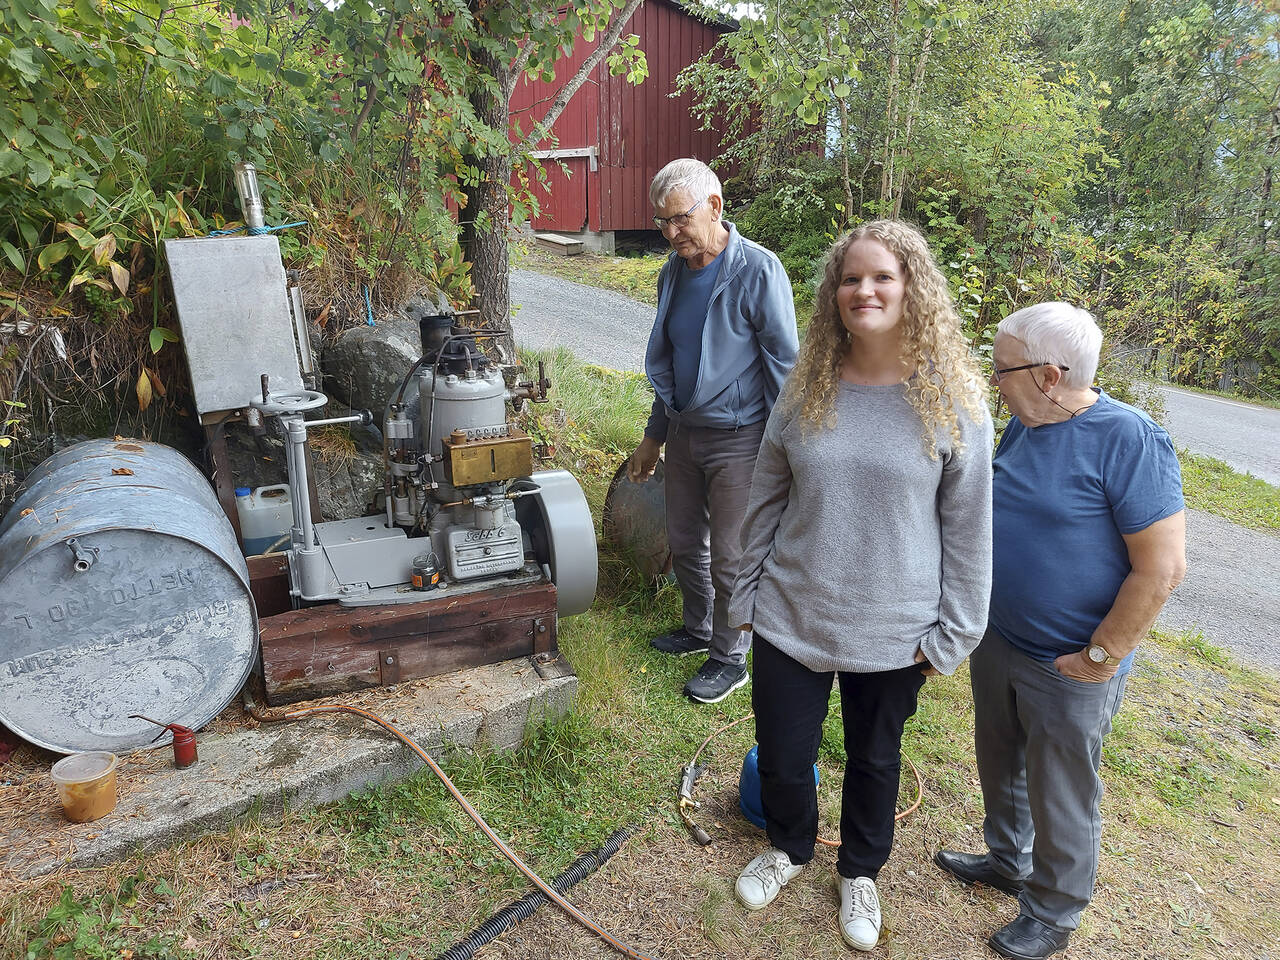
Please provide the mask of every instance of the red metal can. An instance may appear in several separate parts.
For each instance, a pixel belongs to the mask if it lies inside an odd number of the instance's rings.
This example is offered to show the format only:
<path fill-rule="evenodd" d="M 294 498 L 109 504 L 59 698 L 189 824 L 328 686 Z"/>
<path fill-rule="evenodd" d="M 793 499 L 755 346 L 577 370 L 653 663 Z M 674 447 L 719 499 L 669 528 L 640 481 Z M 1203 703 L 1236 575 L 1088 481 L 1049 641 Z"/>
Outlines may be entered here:
<path fill-rule="evenodd" d="M 196 763 L 198 758 L 194 730 L 178 723 L 165 724 L 142 715 L 130 715 L 130 719 L 141 719 L 164 729 L 154 738 L 158 740 L 165 730 L 172 732 L 172 742 L 175 765 L 178 769 L 183 769 Z"/>
<path fill-rule="evenodd" d="M 168 726 L 173 735 L 172 744 L 174 752 L 175 766 L 179 769 L 184 769 L 196 763 L 198 758 L 196 741 L 194 733 L 190 728 L 177 724 L 173 724 Z"/>

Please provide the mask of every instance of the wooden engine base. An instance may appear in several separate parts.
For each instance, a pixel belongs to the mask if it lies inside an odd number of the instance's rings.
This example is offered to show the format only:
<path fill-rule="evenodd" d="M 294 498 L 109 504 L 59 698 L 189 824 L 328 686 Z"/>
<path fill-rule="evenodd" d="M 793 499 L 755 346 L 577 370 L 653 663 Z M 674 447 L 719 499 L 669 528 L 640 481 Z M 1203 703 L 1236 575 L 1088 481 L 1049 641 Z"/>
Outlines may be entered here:
<path fill-rule="evenodd" d="M 266 581 L 279 575 L 283 559 L 273 556 L 249 560 L 260 612 L 261 659 L 266 700 L 272 707 L 321 696 L 442 674 L 459 669 L 552 651 L 557 647 L 556 588 L 544 583 L 497 587 L 468 594 L 435 597 L 415 603 L 365 607 L 343 607 L 335 603 L 269 614 L 273 604 L 262 602 L 279 593 Z"/>

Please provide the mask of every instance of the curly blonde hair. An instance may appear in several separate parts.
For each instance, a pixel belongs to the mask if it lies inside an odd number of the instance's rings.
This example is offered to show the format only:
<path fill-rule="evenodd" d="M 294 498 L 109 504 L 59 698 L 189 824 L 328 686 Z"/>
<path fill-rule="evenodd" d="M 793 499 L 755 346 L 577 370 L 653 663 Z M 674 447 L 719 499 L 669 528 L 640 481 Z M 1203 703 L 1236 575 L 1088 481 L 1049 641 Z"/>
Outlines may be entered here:
<path fill-rule="evenodd" d="M 976 423 L 986 413 L 986 385 L 961 329 L 961 324 L 945 279 L 935 261 L 920 230 L 900 221 L 876 220 L 860 226 L 837 240 L 828 253 L 814 311 L 795 369 L 788 382 L 785 400 L 792 408 L 798 406 L 806 428 L 834 428 L 836 418 L 834 406 L 843 360 L 854 344 L 842 321 L 836 297 L 843 275 L 844 258 L 851 245 L 861 239 L 872 239 L 892 253 L 904 271 L 903 331 L 906 361 L 911 368 L 905 395 L 922 420 L 924 444 L 931 459 L 938 459 L 937 438 L 945 427 L 957 452 L 963 448 L 957 410 L 963 408 Z"/>

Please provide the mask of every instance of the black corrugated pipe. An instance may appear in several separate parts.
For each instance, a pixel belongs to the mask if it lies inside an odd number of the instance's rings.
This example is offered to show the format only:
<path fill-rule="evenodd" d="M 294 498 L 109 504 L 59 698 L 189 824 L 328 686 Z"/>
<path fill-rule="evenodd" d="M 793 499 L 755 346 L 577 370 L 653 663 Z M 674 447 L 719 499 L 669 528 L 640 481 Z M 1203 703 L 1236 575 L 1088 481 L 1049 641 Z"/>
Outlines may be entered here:
<path fill-rule="evenodd" d="M 539 907 L 548 902 L 548 897 L 540 891 L 534 890 L 498 911 L 471 933 L 437 956 L 435 960 L 471 960 L 476 951 L 515 924 L 529 918 Z M 614 855 L 635 830 L 636 826 L 626 826 L 613 833 L 600 847 L 583 855 L 552 881 L 550 885 L 558 893 L 563 893 L 597 870 Z"/>

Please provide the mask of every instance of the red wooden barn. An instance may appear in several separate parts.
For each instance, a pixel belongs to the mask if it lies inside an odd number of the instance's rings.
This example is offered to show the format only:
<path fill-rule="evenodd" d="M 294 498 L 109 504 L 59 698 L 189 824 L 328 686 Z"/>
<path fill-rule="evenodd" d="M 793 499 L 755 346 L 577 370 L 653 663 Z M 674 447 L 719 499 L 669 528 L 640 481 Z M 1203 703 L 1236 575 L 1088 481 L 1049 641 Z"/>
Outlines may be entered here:
<path fill-rule="evenodd" d="M 647 191 L 650 180 L 663 165 L 677 157 L 694 157 L 711 163 L 719 153 L 719 132 L 698 130 L 699 122 L 691 114 L 692 98 L 688 93 L 672 99 L 677 73 L 707 53 L 724 33 L 737 27 L 731 20 L 707 22 L 690 13 L 677 0 L 649 0 L 638 9 L 623 31 L 637 35 L 648 62 L 649 75 L 641 85 L 629 84 L 624 76 L 610 76 L 606 62 L 599 63 L 552 127 L 558 141 L 552 149 L 536 151 L 535 156 L 565 163 L 571 175 L 566 177 L 556 162 L 544 163 L 551 191 L 534 188 L 541 210 L 531 227 L 583 239 L 588 248 L 612 252 L 615 231 L 654 230 Z M 543 115 L 563 80 L 574 75 L 595 46 L 578 39 L 571 58 L 556 61 L 557 84 L 521 79 L 511 100 L 512 120 L 526 130 Z"/>

